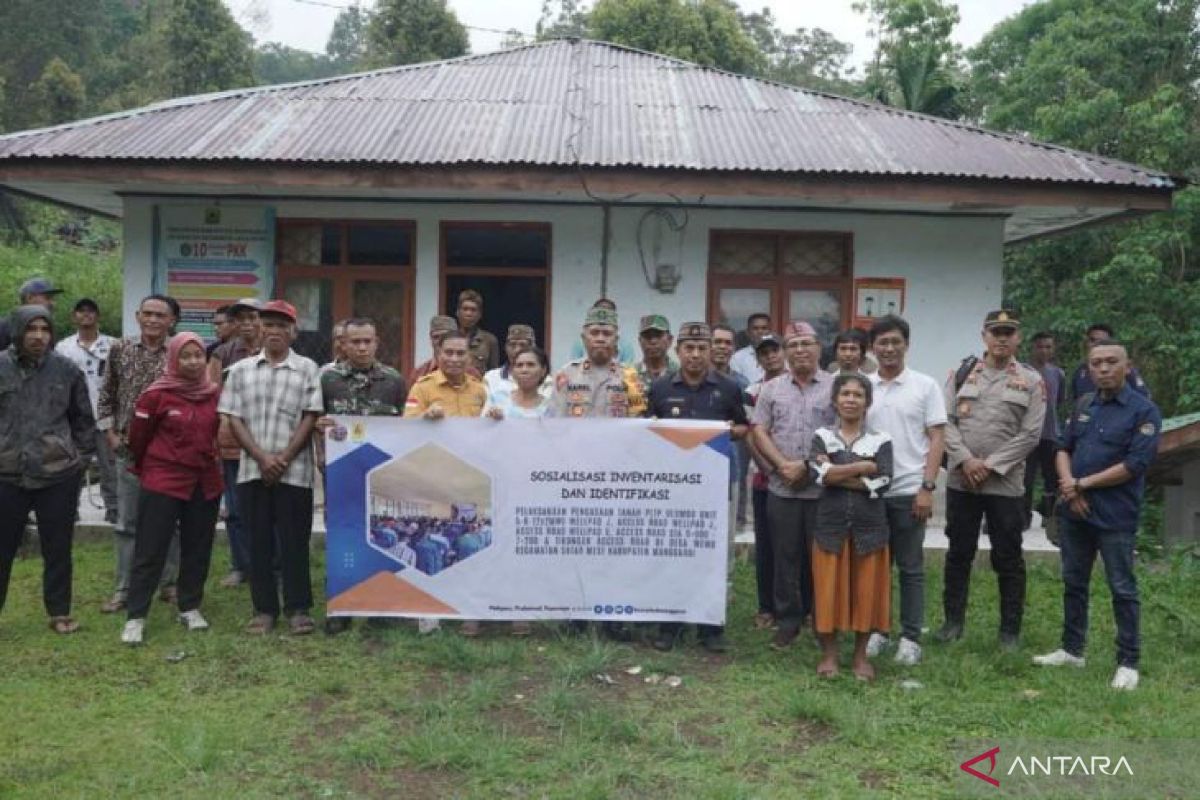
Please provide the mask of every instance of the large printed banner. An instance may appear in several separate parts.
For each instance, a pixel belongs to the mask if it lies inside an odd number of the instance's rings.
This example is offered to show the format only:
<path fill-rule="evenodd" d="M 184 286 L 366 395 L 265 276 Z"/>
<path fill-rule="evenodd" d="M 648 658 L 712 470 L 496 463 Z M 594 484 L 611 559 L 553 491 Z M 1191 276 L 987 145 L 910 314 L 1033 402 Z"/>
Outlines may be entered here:
<path fill-rule="evenodd" d="M 183 314 L 178 328 L 209 338 L 215 337 L 212 321 L 215 309 L 247 297 L 267 300 L 273 295 L 275 229 L 274 209 L 266 206 L 227 205 L 161 205 L 156 208 L 156 219 L 154 291 L 170 294 L 180 302 Z"/>
<path fill-rule="evenodd" d="M 334 616 L 406 616 L 498 620 L 578 619 L 723 623 L 725 614 L 730 438 L 725 424 L 693 421 L 540 419 L 446 419 L 438 421 L 339 416 L 327 435 L 327 612 Z"/>

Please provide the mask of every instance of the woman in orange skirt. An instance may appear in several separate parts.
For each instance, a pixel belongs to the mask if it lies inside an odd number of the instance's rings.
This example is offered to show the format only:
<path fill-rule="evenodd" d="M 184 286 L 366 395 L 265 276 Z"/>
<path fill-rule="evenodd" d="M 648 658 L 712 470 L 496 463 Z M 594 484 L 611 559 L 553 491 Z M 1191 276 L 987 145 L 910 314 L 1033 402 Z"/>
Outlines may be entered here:
<path fill-rule="evenodd" d="M 858 374 L 838 375 L 833 384 L 832 401 L 839 420 L 835 426 L 817 429 L 812 443 L 810 469 L 823 489 L 818 502 L 816 530 L 813 543 L 814 626 L 822 647 L 822 657 L 817 668 L 818 674 L 830 678 L 838 674 L 838 631 L 854 631 L 855 643 L 852 669 L 856 678 L 867 681 L 874 679 L 874 670 L 867 657 L 866 647 L 871 631 L 887 631 L 890 619 L 890 567 L 888 547 L 889 533 L 881 491 L 889 484 L 892 472 L 892 444 L 889 435 L 867 429 L 865 421 L 872 394 L 870 380 Z"/>

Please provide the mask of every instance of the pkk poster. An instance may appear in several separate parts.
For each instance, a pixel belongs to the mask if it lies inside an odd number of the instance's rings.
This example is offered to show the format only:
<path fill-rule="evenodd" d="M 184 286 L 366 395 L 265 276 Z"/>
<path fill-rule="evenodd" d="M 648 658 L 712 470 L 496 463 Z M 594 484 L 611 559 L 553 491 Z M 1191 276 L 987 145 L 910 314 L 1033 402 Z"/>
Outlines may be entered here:
<path fill-rule="evenodd" d="M 724 423 L 703 421 L 451 418 L 438 420 L 335 416 L 326 441 L 327 602 L 331 616 L 384 616 L 487 620 L 612 620 L 723 623 L 725 616 L 730 436 Z"/>
<path fill-rule="evenodd" d="M 273 294 L 275 218 L 272 206 L 223 205 L 161 205 L 156 207 L 154 292 L 166 292 L 180 302 L 182 313 L 177 330 L 194 332 L 207 339 L 216 338 L 212 320 L 216 308 L 246 297 L 268 300 Z"/>

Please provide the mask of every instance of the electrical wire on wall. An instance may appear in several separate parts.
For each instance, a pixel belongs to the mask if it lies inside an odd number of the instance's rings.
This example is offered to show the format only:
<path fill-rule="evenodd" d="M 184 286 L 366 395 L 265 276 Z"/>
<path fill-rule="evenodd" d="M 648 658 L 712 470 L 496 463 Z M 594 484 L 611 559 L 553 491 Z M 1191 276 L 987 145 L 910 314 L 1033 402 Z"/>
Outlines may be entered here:
<path fill-rule="evenodd" d="M 649 209 L 643 213 L 638 222 L 636 242 L 642 269 L 647 285 L 662 292 L 673 292 L 681 277 L 684 233 L 689 221 L 689 214 L 679 197 L 673 197 L 679 205 L 679 209 L 682 213 L 682 219 L 677 219 L 674 211 L 659 207 Z M 676 253 L 673 262 L 665 262 L 662 256 L 666 231 L 675 234 Z M 653 228 L 650 246 L 650 262 L 654 264 L 654 273 L 652 276 L 649 268 L 646 249 L 645 231 L 648 221 L 653 219 L 656 223 Z"/>

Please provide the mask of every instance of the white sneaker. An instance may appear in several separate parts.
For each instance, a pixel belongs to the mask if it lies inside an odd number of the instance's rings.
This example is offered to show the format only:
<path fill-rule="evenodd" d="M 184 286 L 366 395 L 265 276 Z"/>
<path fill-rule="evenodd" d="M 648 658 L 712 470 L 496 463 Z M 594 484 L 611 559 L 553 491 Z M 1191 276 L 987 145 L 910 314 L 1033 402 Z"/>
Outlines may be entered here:
<path fill-rule="evenodd" d="M 1033 664 L 1043 666 L 1073 666 L 1079 668 L 1083 668 L 1086 664 L 1086 658 L 1075 656 L 1060 648 L 1053 652 L 1044 655 L 1034 656 L 1032 659 Z"/>
<path fill-rule="evenodd" d="M 189 632 L 200 631 L 209 629 L 209 624 L 198 609 L 193 609 L 179 614 L 179 621 L 186 627 Z"/>
<path fill-rule="evenodd" d="M 878 633 L 871 633 L 866 646 L 866 654 L 870 659 L 878 656 L 891 644 L 888 636 Z"/>
<path fill-rule="evenodd" d="M 1119 666 L 1110 685 L 1114 690 L 1125 690 L 1130 691 L 1136 689 L 1139 681 L 1139 675 L 1138 670 L 1123 666 Z"/>
<path fill-rule="evenodd" d="M 431 634 L 440 629 L 440 620 L 433 618 L 418 618 L 418 632 L 421 634 Z"/>
<path fill-rule="evenodd" d="M 145 619 L 131 619 L 126 622 L 121 634 L 121 641 L 128 645 L 135 646 L 143 644 L 143 636 L 145 624 Z"/>
<path fill-rule="evenodd" d="M 915 666 L 921 662 L 922 654 L 922 649 L 918 643 L 907 638 L 902 637 L 899 642 L 896 654 L 894 659 L 896 663 L 907 666 Z"/>

